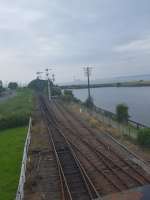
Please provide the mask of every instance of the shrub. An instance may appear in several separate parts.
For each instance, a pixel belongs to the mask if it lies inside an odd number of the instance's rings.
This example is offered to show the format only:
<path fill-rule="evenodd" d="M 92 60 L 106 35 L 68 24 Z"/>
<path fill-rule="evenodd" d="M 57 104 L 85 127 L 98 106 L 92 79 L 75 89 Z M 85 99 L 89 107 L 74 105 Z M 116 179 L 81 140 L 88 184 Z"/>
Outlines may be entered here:
<path fill-rule="evenodd" d="M 29 120 L 29 117 L 31 113 L 26 113 L 28 112 L 21 113 L 17 112 L 17 113 L 10 114 L 8 115 L 4 115 L 4 116 L 0 118 L 0 129 L 13 128 L 21 126 L 27 125 Z"/>
<path fill-rule="evenodd" d="M 128 111 L 128 106 L 124 104 L 118 104 L 116 108 L 116 112 L 117 118 L 118 121 L 123 123 L 127 123 L 128 121 L 129 116 Z"/>
<path fill-rule="evenodd" d="M 145 129 L 140 129 L 138 132 L 138 138 L 137 139 L 139 144 L 146 147 L 150 147 L 150 128 L 143 128 Z"/>
<path fill-rule="evenodd" d="M 64 90 L 64 92 L 62 98 L 64 101 L 69 102 L 73 101 L 74 100 L 74 96 L 72 92 L 72 90 Z"/>
<path fill-rule="evenodd" d="M 62 92 L 61 94 L 61 88 L 57 86 L 54 86 L 51 88 L 52 92 L 52 96 L 61 96 Z"/>
<path fill-rule="evenodd" d="M 11 82 L 8 84 L 8 88 L 14 90 L 16 90 L 18 88 L 18 84 L 15 82 Z"/>

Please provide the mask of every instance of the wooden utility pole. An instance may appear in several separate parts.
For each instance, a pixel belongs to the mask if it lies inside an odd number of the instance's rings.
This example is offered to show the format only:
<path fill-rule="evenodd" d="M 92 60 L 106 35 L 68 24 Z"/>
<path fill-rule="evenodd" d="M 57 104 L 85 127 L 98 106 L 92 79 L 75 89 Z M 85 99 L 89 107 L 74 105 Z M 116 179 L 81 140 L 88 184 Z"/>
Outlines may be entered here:
<path fill-rule="evenodd" d="M 54 85 L 55 79 L 55 74 L 52 74 L 52 79 Z"/>
<path fill-rule="evenodd" d="M 45 69 L 47 79 L 48 85 L 48 96 L 50 102 L 51 100 L 51 88 L 50 84 L 49 71 L 52 69 L 47 69 L 49 68 Z"/>
<path fill-rule="evenodd" d="M 90 78 L 92 70 L 92 68 L 90 67 L 84 67 L 84 71 L 86 76 L 87 76 L 88 82 L 88 99 L 91 100 L 91 96 L 90 87 Z"/>

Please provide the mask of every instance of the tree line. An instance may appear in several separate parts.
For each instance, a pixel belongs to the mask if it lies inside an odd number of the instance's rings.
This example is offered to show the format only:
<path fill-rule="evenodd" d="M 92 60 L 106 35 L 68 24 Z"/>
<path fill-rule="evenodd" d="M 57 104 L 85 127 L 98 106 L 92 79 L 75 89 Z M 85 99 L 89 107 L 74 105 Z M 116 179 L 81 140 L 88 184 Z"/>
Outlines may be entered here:
<path fill-rule="evenodd" d="M 8 86 L 7 88 L 12 90 L 16 90 L 18 87 L 18 83 L 16 82 L 10 82 L 9 81 Z M 6 87 L 4 87 L 3 83 L 0 79 L 0 97 L 3 93 L 4 92 L 6 91 Z"/>

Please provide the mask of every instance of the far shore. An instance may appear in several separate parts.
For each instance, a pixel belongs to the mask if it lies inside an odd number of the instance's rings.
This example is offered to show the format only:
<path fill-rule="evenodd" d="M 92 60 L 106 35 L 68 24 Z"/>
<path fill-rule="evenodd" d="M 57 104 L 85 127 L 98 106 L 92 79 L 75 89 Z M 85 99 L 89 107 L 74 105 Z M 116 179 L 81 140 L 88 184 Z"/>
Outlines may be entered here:
<path fill-rule="evenodd" d="M 109 87 L 150 87 L 150 81 L 145 81 L 141 80 L 139 81 L 135 81 L 123 82 L 107 83 L 94 84 L 90 84 L 90 88 L 94 88 Z M 78 85 L 66 85 L 60 87 L 63 89 L 84 89 L 88 88 L 88 85 L 86 84 L 82 84 Z"/>

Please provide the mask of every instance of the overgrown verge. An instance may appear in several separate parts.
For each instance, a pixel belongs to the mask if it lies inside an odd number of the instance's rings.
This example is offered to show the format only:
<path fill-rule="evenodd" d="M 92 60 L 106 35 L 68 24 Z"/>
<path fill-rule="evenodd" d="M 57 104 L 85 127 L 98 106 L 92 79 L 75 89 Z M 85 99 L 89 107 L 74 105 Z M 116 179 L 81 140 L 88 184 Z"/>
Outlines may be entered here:
<path fill-rule="evenodd" d="M 73 90 L 64 90 L 61 96 L 61 100 L 65 102 L 66 103 L 71 103 L 72 102 L 77 103 L 80 104 L 78 103 L 82 104 L 82 102 L 74 96 L 73 92 L 71 91 Z"/>
<path fill-rule="evenodd" d="M 137 139 L 139 144 L 142 146 L 147 148 L 148 146 L 150 149 L 150 129 L 148 128 L 144 128 L 146 129 L 140 129 L 138 132 L 138 138 Z"/>
<path fill-rule="evenodd" d="M 7 100 L 7 101 L 0 104 L 0 130 L 4 129 L 17 127 L 27 125 L 29 120 L 29 116 L 31 115 L 33 108 L 33 94 L 32 90 L 28 89 L 19 89 L 16 96 L 12 98 Z"/>
<path fill-rule="evenodd" d="M 17 128 L 0 131 L 0 200 L 11 200 L 15 199 L 15 197 L 18 185 L 18 179 L 19 181 L 21 163 L 22 159 L 22 155 L 25 141 L 27 129 L 24 127 L 19 127 Z"/>

